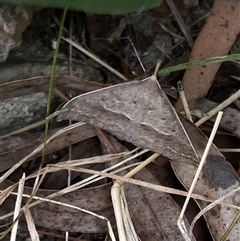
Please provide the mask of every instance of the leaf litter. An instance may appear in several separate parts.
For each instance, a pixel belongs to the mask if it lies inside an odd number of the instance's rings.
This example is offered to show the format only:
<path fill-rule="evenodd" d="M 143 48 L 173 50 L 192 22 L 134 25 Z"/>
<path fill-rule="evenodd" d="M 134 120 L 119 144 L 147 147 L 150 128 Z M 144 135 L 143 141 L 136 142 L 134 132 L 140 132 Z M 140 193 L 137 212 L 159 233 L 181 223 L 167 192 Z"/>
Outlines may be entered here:
<path fill-rule="evenodd" d="M 170 203 L 166 201 L 167 210 L 160 210 L 162 205 L 158 205 L 160 194 L 160 192 L 156 193 L 145 188 L 135 188 L 135 192 L 132 184 L 127 184 L 127 179 L 125 179 L 124 185 L 127 196 L 127 200 L 129 207 L 129 211 L 133 213 L 131 216 L 136 225 L 136 229 L 141 236 L 148 235 L 151 239 L 151 231 L 155 230 L 160 236 L 161 240 L 168 240 L 167 236 L 163 237 L 161 236 L 164 232 L 161 226 L 162 218 L 164 221 L 164 211 L 167 213 L 176 210 L 180 211 L 178 207 L 174 202 L 170 201 Z M 227 163 L 222 155 L 213 144 L 200 178 L 194 190 L 194 193 L 205 195 L 210 199 L 214 200 L 225 195 L 230 192 L 239 187 L 239 179 L 231 166 Z M 60 205 L 45 203 L 35 206 L 34 211 L 37 215 L 37 220 L 35 217 L 34 222 L 40 227 L 52 227 L 52 229 L 58 230 L 82 232 L 96 231 L 96 233 L 102 231 L 107 232 L 106 222 L 102 222 L 87 215 L 81 214 L 82 220 L 79 216 L 79 213 L 68 208 L 64 208 Z M 111 184 L 104 184 L 102 190 L 99 186 L 92 188 L 92 192 L 90 196 L 90 189 L 76 190 L 79 188 L 73 189 L 71 193 L 66 194 L 60 192 L 59 194 L 64 196 L 64 199 L 60 199 L 64 203 L 70 203 L 74 200 L 76 200 L 75 206 L 79 206 L 86 205 L 86 209 L 90 209 L 95 205 L 99 205 L 103 204 L 102 200 L 108 199 L 108 206 L 104 207 L 100 205 L 96 212 L 102 213 L 105 217 L 109 216 L 112 224 L 115 225 L 110 195 Z M 234 205 L 239 206 L 239 191 L 232 196 L 227 197 L 220 206 L 215 207 L 204 215 L 213 239 L 220 239 L 224 233 L 229 225 L 236 215 L 237 211 L 234 209 Z M 198 157 L 202 157 L 201 156 L 206 144 L 206 138 L 196 127 L 187 122 L 180 116 L 178 117 L 172 108 L 170 102 L 166 101 L 166 97 L 164 93 L 159 95 L 163 97 L 168 108 L 167 115 L 170 116 L 172 115 L 172 119 L 178 123 L 176 126 L 180 129 L 181 137 L 187 136 L 187 142 L 185 138 L 184 143 L 187 143 L 193 150 L 197 152 Z M 172 156 L 170 147 L 174 150 L 174 144 L 170 141 L 170 145 L 164 145 L 165 148 L 168 148 L 165 153 L 163 146 L 160 152 L 174 161 L 170 161 L 177 176 L 186 188 L 189 189 L 196 169 L 196 164 L 192 166 L 191 159 L 185 160 L 184 157 L 177 158 L 177 153 Z M 146 182 L 155 183 L 155 180 L 150 178 L 148 173 L 144 168 L 134 177 L 138 180 L 147 179 Z M 74 170 L 74 167 L 70 167 L 68 162 L 64 165 L 64 163 L 48 167 L 53 171 L 53 175 L 57 170 L 66 168 Z M 35 81 L 32 89 L 28 87 L 28 83 L 22 91 L 20 91 L 16 84 L 13 90 L 19 95 L 27 93 L 31 90 L 38 90 L 34 86 L 36 82 Z M 230 234 L 232 239 L 236 240 L 235 238 L 239 227 L 237 222 Z M 139 213 L 142 211 L 146 212 L 145 216 L 149 218 L 138 225 L 137 224 L 141 215 Z M 38 189 L 41 194 L 44 197 L 51 193 L 56 192 Z M 208 204 L 206 201 L 197 201 L 201 210 Z M 178 233 L 177 226 L 173 225 L 177 223 L 175 221 L 165 227 L 172 225 L 172 231 Z M 147 228 L 150 222 L 155 222 L 153 230 L 149 229 L 143 230 L 143 226 Z M 66 81 L 62 81 L 61 84 L 66 86 L 66 88 L 75 89 L 74 85 L 68 84 L 65 85 Z M 226 128 L 229 130 L 234 132 L 234 126 L 238 126 L 236 122 L 232 121 L 232 128 Z M 132 142 L 131 136 L 132 132 L 130 132 L 125 139 L 129 142 Z M 124 127 L 126 122 L 134 118 L 119 115 L 121 116 L 119 117 L 128 119 L 124 123 Z M 153 145 L 155 141 L 151 132 L 149 138 Z M 9 200 L 8 208 L 11 213 L 13 206 Z M 55 150 L 60 148 L 65 145 L 60 140 L 59 145 Z M 4 98 L 7 98 L 11 96 L 11 89 Z M 4 181 L 1 186 L 4 190 L 6 181 Z M 14 156 L 14 160 L 16 161 L 22 158 Z M 149 94 L 147 98 L 153 99 L 156 98 L 150 95 Z M 137 87 L 137 82 L 133 82 L 132 86 Z M 156 150 L 148 147 L 151 145 L 146 145 L 148 149 L 155 151 Z M 166 128 L 166 121 L 165 125 L 161 125 L 162 129 Z M 1 177 L 1 181 L 4 180 L 7 175 Z M 164 200 L 168 200 L 172 198 L 166 196 Z M 76 81 L 76 89 L 80 90 L 77 83 Z M 105 86 L 98 87 L 96 84 L 96 90 Z M 135 143 L 136 145 L 144 148 L 144 145 L 139 145 Z M 36 148 L 36 144 L 32 146 L 32 149 Z M 232 205 L 231 209 L 225 205 Z M 17 163 L 14 170 L 20 165 Z M 237 116 L 239 112 L 234 109 Z M 196 156 L 196 154 L 192 154 L 188 156 Z M 134 200 L 131 206 L 131 198 Z M 216 227 L 220 227 L 218 231 L 216 231 Z M 26 156 L 23 151 L 22 157 Z M 28 194 L 33 192 L 29 189 Z M 179 132 L 176 131 L 175 138 Z M 112 176 L 115 181 L 117 177 Z M 159 86 L 155 89 L 159 91 Z M 179 143 L 181 139 L 180 137 L 177 143 Z M 18 149 L 24 151 L 25 148 Z M 29 159 L 24 158 L 24 162 Z M 146 200 L 148 200 L 148 204 L 146 206 Z M 90 82 L 86 85 L 91 86 Z M 21 151 L 20 152 L 16 155 L 21 155 Z M 179 240 L 183 239 L 180 235 Z M 140 91 L 144 93 L 145 89 Z M 125 96 L 131 96 L 131 93 Z M 91 118 L 91 112 L 88 118 Z M 107 126 L 108 120 L 105 120 Z M 188 150 L 187 153 L 193 153 Z M 126 131 L 123 127 L 122 131 Z M 69 138 L 67 134 L 65 138 Z M 75 167 L 77 171 L 79 167 Z M 4 91 L 5 86 L 2 87 Z M 98 106 L 99 102 L 95 104 Z M 196 201 L 198 199 L 194 196 Z M 173 219 L 176 220 L 177 216 Z M 40 84 L 39 88 L 42 88 Z M 49 217 L 44 219 L 43 217 Z M 8 199 L 11 200 L 10 196 Z"/>

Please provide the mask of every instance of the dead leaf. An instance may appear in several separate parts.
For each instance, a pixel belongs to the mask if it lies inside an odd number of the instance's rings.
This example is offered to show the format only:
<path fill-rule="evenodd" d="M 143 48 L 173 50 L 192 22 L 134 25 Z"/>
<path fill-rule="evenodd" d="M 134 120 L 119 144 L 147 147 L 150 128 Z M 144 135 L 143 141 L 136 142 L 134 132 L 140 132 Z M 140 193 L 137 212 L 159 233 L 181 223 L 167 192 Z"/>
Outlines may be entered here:
<path fill-rule="evenodd" d="M 87 158 L 93 157 L 96 156 L 101 155 L 101 146 L 99 145 L 99 141 L 97 137 L 93 138 L 88 138 L 90 139 L 83 140 L 74 147 L 73 147 L 71 155 L 72 160 Z M 46 181 L 42 184 L 42 188 L 45 189 L 52 189 L 59 190 L 66 186 L 68 182 L 69 175 L 67 171 L 68 170 L 59 170 L 59 171 L 51 173 L 46 177 L 45 178 Z M 87 174 L 71 171 L 71 178 L 72 180 L 78 176 L 82 179 L 84 179 L 85 178 Z M 58 162 L 60 163 L 69 160 L 69 156 L 67 155 Z M 84 165 L 84 168 L 88 168 L 93 167 L 93 164 L 89 165 Z M 57 182 L 55 181 L 58 180 Z"/>
<path fill-rule="evenodd" d="M 49 77 L 45 77 L 40 76 L 36 77 L 25 79 L 8 82 L 9 83 L 0 84 L 0 100 L 8 99 L 9 98 L 21 96 L 33 93 L 42 92 L 48 92 L 49 88 Z M 107 87 L 108 85 L 98 83 L 85 80 L 82 79 L 77 77 L 71 76 L 56 76 L 55 79 L 55 86 L 56 86 L 65 90 L 76 90 L 84 92 L 94 91 L 95 90 L 100 89 L 104 87 Z"/>
<path fill-rule="evenodd" d="M 162 240 L 168 241 L 169 240 L 184 240 L 176 224 L 177 224 L 178 215 L 180 214 L 180 209 L 173 199 L 169 194 L 161 192 L 156 192 L 150 189 L 127 183 L 124 183 L 124 189 L 129 211 L 136 231 L 140 239 L 149 241 Z M 105 147 L 104 150 L 110 150 L 105 153 L 119 153 L 128 151 L 128 149 L 122 145 L 111 135 L 103 131 L 98 130 L 97 132 L 103 146 Z M 151 183 L 155 184 L 160 185 L 160 184 L 145 167 L 141 171 L 134 175 L 134 179 L 140 180 Z M 128 171 L 124 170 L 118 174 L 122 176 L 126 175 Z M 116 161 L 111 161 L 110 166 L 118 163 L 117 159 Z M 133 160 L 127 164 L 135 163 L 138 160 Z M 188 227 L 188 221 L 184 218 L 185 223 Z M 100 131 L 103 133 L 100 136 L 99 134 Z"/>
<path fill-rule="evenodd" d="M 221 56 L 227 55 L 230 49 L 238 35 L 240 31 L 240 26 L 239 22 L 240 14 L 240 0 L 233 0 L 229 2 L 228 0 L 215 0 L 210 14 L 202 30 L 196 40 L 193 47 L 190 57 L 189 61 L 194 61 L 201 60 L 212 57 Z M 186 70 L 183 79 L 183 84 L 185 91 L 186 96 L 190 109 L 195 109 L 195 101 L 197 98 L 205 96 L 210 88 L 216 74 L 222 63 L 217 64 L 211 64 L 206 66 L 202 66 Z M 182 110 L 182 105 L 180 99 L 175 106 L 178 111 Z"/>
<path fill-rule="evenodd" d="M 229 107 L 228 107 L 223 110 L 224 113 L 221 121 L 220 124 L 222 127 L 231 132 L 239 138 L 240 138 L 240 111 L 236 109 Z M 206 113 L 212 109 L 219 105 L 220 104 L 211 101 L 204 98 L 200 98 L 196 100 L 196 108 L 200 109 L 203 113 Z M 216 118 L 214 117 L 209 120 L 214 122 Z"/>
<path fill-rule="evenodd" d="M 232 166 L 226 161 L 224 157 L 212 143 L 210 151 L 200 177 L 194 189 L 194 193 L 197 193 L 214 200 L 219 198 L 240 186 L 240 180 Z M 237 214 L 238 210 L 228 208 L 224 206 L 218 205 L 213 208 L 208 212 L 204 216 L 207 222 L 210 231 L 214 240 L 220 240 Z M 200 157 L 201 157 L 207 143 L 207 139 L 202 132 L 197 129 L 194 125 L 186 120 L 182 116 L 180 118 L 197 152 Z M 197 169 L 192 165 L 185 163 L 171 162 L 172 166 L 176 175 L 188 191 L 189 189 Z M 240 223 L 237 222 L 228 237 L 229 240 L 238 240 L 240 231 Z M 240 192 L 236 192 L 235 195 L 225 199 L 224 202 L 240 206 Z M 196 201 L 201 209 L 206 207 L 207 203 L 202 201 Z"/>
<path fill-rule="evenodd" d="M 44 133 L 24 133 L 26 134 L 17 135 L 1 139 L 0 154 L 0 172 L 1 172 L 11 167 L 29 154 L 33 150 L 39 146 L 40 144 L 44 142 Z M 47 145 L 46 150 L 46 154 L 48 154 L 78 142 L 82 140 L 90 138 L 96 135 L 94 129 L 90 126 L 85 124 L 78 127 L 65 132 L 53 140 Z M 49 131 L 49 137 L 61 129 L 62 128 L 54 129 Z M 34 155 L 31 159 L 41 156 L 41 152 L 37 153 L 39 154 Z"/>
<path fill-rule="evenodd" d="M 167 97 L 159 86 L 159 85 L 154 75 L 141 81 L 134 81 L 109 87 L 82 95 L 74 98 L 64 106 L 57 120 L 68 119 L 82 121 L 99 127 L 113 134 L 119 138 L 132 143 L 138 147 L 149 149 L 155 152 L 161 153 L 170 159 L 193 163 L 197 163 L 197 157 L 177 115 Z"/>
<path fill-rule="evenodd" d="M 32 208 L 31 209 L 36 226 L 48 228 L 49 229 L 65 231 L 87 233 L 107 233 L 107 226 L 106 221 L 103 220 L 77 210 L 58 205 L 48 202 L 44 202 Z M 84 209 L 89 210 L 98 214 L 104 216 L 110 220 L 114 226 L 114 218 L 110 193 L 111 188 L 112 184 L 110 183 L 101 186 L 79 190 L 54 198 L 57 201 L 66 203 L 80 207 Z M 3 204 L 2 207 L 6 212 L 10 212 L 14 209 L 14 205 L 15 197 L 10 196 Z M 45 197 L 55 192 L 54 190 L 44 190 L 38 189 L 36 196 Z M 4 189 L 13 184 L 5 180 L 1 185 L 1 189 Z M 24 189 L 24 193 L 31 194 L 33 188 L 25 187 Z"/>

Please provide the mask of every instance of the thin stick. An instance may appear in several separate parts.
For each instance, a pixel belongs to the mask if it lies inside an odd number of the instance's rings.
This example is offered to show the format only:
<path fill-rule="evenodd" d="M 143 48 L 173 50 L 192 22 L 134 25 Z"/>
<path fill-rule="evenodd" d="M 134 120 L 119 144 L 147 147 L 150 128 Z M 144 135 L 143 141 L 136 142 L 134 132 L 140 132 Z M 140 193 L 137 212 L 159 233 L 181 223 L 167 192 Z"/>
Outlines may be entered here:
<path fill-rule="evenodd" d="M 111 72 L 116 75 L 120 78 L 125 81 L 127 81 L 127 78 L 117 71 L 107 64 L 101 60 L 96 56 L 91 53 L 85 49 L 83 47 L 72 40 L 68 38 L 61 37 L 63 40 L 70 44 L 77 49 L 86 55 L 90 58 L 92 59 L 107 69 Z"/>
<path fill-rule="evenodd" d="M 240 98 L 240 90 L 239 90 L 234 94 L 229 97 L 229 98 L 224 101 L 219 105 L 207 113 L 206 114 L 204 117 L 195 123 L 196 126 L 199 126 L 209 119 L 217 113 L 225 108 L 233 102 L 238 98 Z"/>
<path fill-rule="evenodd" d="M 190 238 L 191 238 L 194 226 L 198 219 L 208 211 L 212 208 L 224 201 L 225 199 L 233 195 L 237 192 L 240 191 L 240 187 L 236 188 L 238 189 L 234 189 L 230 192 L 216 200 L 208 205 L 199 212 L 194 218 L 191 224 L 189 232 Z M 238 212 L 239 214 L 239 211 Z"/>
<path fill-rule="evenodd" d="M 183 34 L 186 39 L 186 40 L 191 48 L 192 48 L 193 44 L 193 40 L 180 14 L 174 4 L 172 0 L 166 0 L 166 2 L 171 10 L 171 11 L 175 18 Z"/>
<path fill-rule="evenodd" d="M 186 196 L 189 194 L 185 191 L 183 191 L 175 189 L 146 182 L 134 179 L 128 178 L 110 173 L 105 173 L 105 172 L 86 169 L 73 167 L 74 168 L 67 168 L 70 170 L 87 173 L 97 175 L 114 179 L 144 187 L 149 188 L 156 191 L 172 194 L 184 196 Z M 46 197 L 48 199 L 60 196 L 76 190 L 82 187 L 81 185 L 75 185 L 80 183 L 76 183 L 71 186 L 66 188 L 62 190 L 51 194 Z M 191 197 L 195 199 L 197 199 L 208 202 L 211 202 L 216 201 L 198 194 L 192 194 Z M 240 207 L 232 204 L 226 203 L 220 203 L 224 206 L 235 209 L 240 210 Z M 41 203 L 43 201 L 36 201 L 28 205 L 29 209 Z M 3 220 L 13 215 L 13 213 L 11 212 L 0 217 L 0 220 Z M 56 167 L 59 165 L 52 165 L 48 167 L 54 166 L 52 167 Z M 33 199 L 37 199 L 39 198 L 33 197 Z M 0 190 L 0 193 L 4 192 Z M 59 168 L 62 170 L 62 167 Z M 10 193 L 14 194 L 13 192 Z M 43 199 L 38 199 L 41 200 Z"/>
<path fill-rule="evenodd" d="M 6 138 L 11 136 L 14 135 L 20 134 L 29 130 L 31 130 L 35 128 L 45 124 L 47 120 L 49 120 L 57 116 L 58 114 L 59 116 L 60 111 L 57 111 L 51 114 L 45 119 L 32 124 L 25 127 L 9 133 L 5 135 L 1 136 L 1 138 Z"/>
<path fill-rule="evenodd" d="M 72 55 L 73 47 L 70 43 L 69 45 L 69 75 L 71 76 L 73 71 L 72 70 Z M 70 15 L 69 33 L 70 40 L 71 39 L 73 38 L 73 12 L 71 12 Z M 71 184 L 71 176 L 72 178 L 71 171 L 69 170 L 67 170 L 67 186 L 69 187 Z M 72 160 L 72 145 L 69 145 L 68 150 L 69 157 L 68 158 L 69 161 Z M 65 234 L 65 241 L 68 241 L 69 239 L 69 231 L 66 231 Z M 71 89 L 69 94 L 71 99 L 72 97 L 72 92 Z M 73 124 L 72 123 L 71 119 L 70 121 L 69 119 L 69 125 Z"/>
<path fill-rule="evenodd" d="M 43 149 L 44 145 L 44 143 L 42 143 L 36 148 L 28 155 L 26 156 L 13 166 L 6 172 L 0 177 L 0 183 L 1 183 L 10 175 L 20 166 L 31 157 L 35 155 L 37 153 Z M 60 135 L 66 131 L 69 130 L 73 129 L 79 126 L 83 125 L 84 124 L 79 122 L 72 125 L 73 126 L 68 126 L 58 131 L 46 140 L 46 144 L 47 144 L 56 137 Z"/>
<path fill-rule="evenodd" d="M 13 221 L 18 217 L 21 209 L 21 205 L 23 194 L 25 179 L 25 173 L 23 173 L 22 177 L 19 181 L 18 191 L 17 196 L 15 207 L 13 219 Z M 14 241 L 16 240 L 18 225 L 18 219 L 14 224 L 13 228 L 12 228 L 10 241 Z"/>
<path fill-rule="evenodd" d="M 185 38 L 180 35 L 175 33 L 169 29 L 163 24 L 159 22 L 158 23 L 158 24 L 163 30 L 171 35 L 176 38 L 182 41 L 185 41 Z"/>
<path fill-rule="evenodd" d="M 219 151 L 222 152 L 240 152 L 240 148 L 219 148 Z"/>
<path fill-rule="evenodd" d="M 129 178 L 136 174 L 137 173 L 150 163 L 154 161 L 156 158 L 160 156 L 160 154 L 156 153 L 155 153 L 152 155 L 151 156 L 141 163 L 136 167 L 125 175 L 124 177 Z"/>
<path fill-rule="evenodd" d="M 205 149 L 199 165 L 196 173 L 190 188 L 184 204 L 181 212 L 178 219 L 177 223 L 179 228 L 183 233 L 182 233 L 184 237 L 186 234 L 186 227 L 183 221 L 184 214 L 185 212 L 191 196 L 193 192 L 195 186 L 199 176 L 204 164 L 211 146 L 216 133 L 221 120 L 221 118 L 223 114 L 223 112 L 219 112 L 215 123 L 209 139 L 207 145 Z"/>
<path fill-rule="evenodd" d="M 137 58 L 144 73 L 146 73 L 145 67 L 144 67 L 143 63 L 142 63 L 137 51 L 133 43 L 129 37 L 127 38 L 131 45 L 135 53 Z"/>
<path fill-rule="evenodd" d="M 181 81 L 178 81 L 177 83 L 177 87 L 181 100 L 184 110 L 184 111 L 186 115 L 187 119 L 193 123 L 192 117 L 190 111 L 186 98 L 183 86 L 182 85 Z"/>

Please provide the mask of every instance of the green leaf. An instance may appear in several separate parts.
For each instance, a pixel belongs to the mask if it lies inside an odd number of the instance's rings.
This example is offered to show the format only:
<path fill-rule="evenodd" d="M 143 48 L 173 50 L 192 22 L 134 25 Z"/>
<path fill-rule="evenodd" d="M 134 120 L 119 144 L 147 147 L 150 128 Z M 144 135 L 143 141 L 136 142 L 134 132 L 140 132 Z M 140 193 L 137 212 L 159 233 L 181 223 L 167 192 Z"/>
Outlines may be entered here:
<path fill-rule="evenodd" d="M 39 0 L 1 0 L 1 2 L 8 2 L 8 3 L 12 2 L 16 4 L 29 4 L 38 6 L 49 7 L 57 7 L 62 8 L 67 7 L 70 9 L 78 10 L 88 12 L 106 14 L 122 14 L 135 12 L 139 12 L 159 6 L 163 0 Z"/>

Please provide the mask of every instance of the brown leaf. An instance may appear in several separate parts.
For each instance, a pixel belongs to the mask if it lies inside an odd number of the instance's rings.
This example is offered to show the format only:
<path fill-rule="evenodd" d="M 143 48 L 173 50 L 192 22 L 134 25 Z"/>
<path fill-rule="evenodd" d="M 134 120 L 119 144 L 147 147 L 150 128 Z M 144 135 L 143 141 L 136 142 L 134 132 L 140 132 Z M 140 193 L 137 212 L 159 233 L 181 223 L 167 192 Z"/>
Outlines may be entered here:
<path fill-rule="evenodd" d="M 73 209 L 47 202 L 45 202 L 30 209 L 34 213 L 33 218 L 36 225 L 40 227 L 44 227 L 49 229 L 74 232 L 91 233 L 107 233 L 107 226 L 106 221 L 103 220 L 77 210 Z M 92 188 L 88 188 L 68 193 L 59 197 L 55 197 L 54 200 L 66 203 L 80 207 L 84 209 L 89 210 L 98 214 L 107 217 L 111 222 L 111 224 L 114 224 L 114 218 L 110 193 L 111 188 L 112 184 L 111 183 Z M 7 200 L 8 201 L 3 203 L 2 208 L 6 211 L 11 211 L 14 209 L 14 205 L 15 197 L 10 196 Z M 36 196 L 45 197 L 55 192 L 54 190 L 44 190 L 38 189 Z M 1 189 L 4 189 L 13 184 L 8 181 L 4 181 L 1 185 Z M 32 188 L 26 187 L 25 186 L 24 193 L 28 194 L 32 194 Z"/>
<path fill-rule="evenodd" d="M 195 61 L 217 56 L 227 55 L 236 38 L 240 31 L 239 17 L 240 17 L 240 0 L 215 0 L 210 14 L 202 30 L 196 40 L 193 47 L 190 57 L 189 61 Z M 186 96 L 190 109 L 195 109 L 195 101 L 197 98 L 205 96 L 210 88 L 216 74 L 222 63 L 218 63 L 216 64 L 212 64 L 205 66 L 201 66 L 194 68 L 186 70 L 183 79 L 183 84 L 185 91 Z M 180 99 L 175 106 L 177 110 L 182 110 L 182 105 Z"/>
<path fill-rule="evenodd" d="M 141 81 L 134 81 L 109 87 L 82 95 L 74 98 L 64 106 L 57 120 L 67 119 L 83 121 L 99 127 L 113 134 L 119 138 L 130 142 L 139 147 L 151 150 L 155 152 L 161 153 L 170 159 L 192 163 L 197 161 L 197 157 L 177 115 L 168 99 L 160 87 L 155 77 L 153 76 Z"/>
<path fill-rule="evenodd" d="M 240 138 L 240 111 L 236 109 L 229 107 L 228 107 L 223 110 L 224 114 L 220 123 L 221 126 L 227 130 L 231 132 L 239 138 Z M 211 101 L 204 98 L 200 98 L 196 100 L 196 107 L 200 109 L 202 112 L 206 113 L 212 109 L 219 105 L 220 104 Z M 210 119 L 210 120 L 214 122 L 216 118 L 214 117 Z"/>
<path fill-rule="evenodd" d="M 39 92 L 48 92 L 49 88 L 49 77 L 45 77 L 39 76 L 40 77 L 36 77 L 25 79 L 19 80 L 8 82 L 9 83 L 0 84 L 0 100 L 2 100 L 10 98 L 29 94 Z M 94 82 L 88 81 L 77 77 L 71 76 L 56 76 L 55 79 L 55 86 L 59 87 L 65 90 L 76 90 L 84 92 L 87 92 L 95 90 L 100 89 L 107 86 L 108 85 L 101 84 Z"/>
<path fill-rule="evenodd" d="M 194 193 L 201 194 L 208 198 L 215 200 L 240 186 L 240 180 L 233 168 L 229 164 L 215 146 L 212 144 L 209 154 L 199 179 L 194 189 Z M 220 240 L 237 214 L 239 210 L 231 209 L 225 206 L 217 205 L 204 215 L 207 221 L 209 229 L 214 240 Z M 192 124 L 180 116 L 180 118 L 197 152 L 200 157 L 201 157 L 207 143 L 207 138 Z M 172 166 L 176 175 L 185 187 L 189 190 L 193 179 L 197 169 L 192 165 L 185 163 L 171 162 Z M 240 229 L 240 224 L 238 221 L 227 238 L 230 240 L 238 240 Z M 240 204 L 240 194 L 238 191 L 234 196 L 230 196 L 223 201 L 226 203 L 233 204 L 239 206 Z M 199 207 L 202 208 L 206 207 L 207 203 L 202 201 L 197 200 Z"/>
<path fill-rule="evenodd" d="M 150 189 L 135 185 L 124 183 L 124 189 L 129 211 L 135 228 L 138 235 L 141 240 L 155 241 L 156 240 L 166 240 L 164 241 L 173 240 L 184 240 L 176 224 L 180 213 L 180 209 L 173 199 L 169 194 L 161 192 L 156 192 Z M 128 151 L 127 148 L 122 145 L 114 138 L 110 134 L 106 134 L 105 138 L 107 137 L 109 141 L 104 143 L 105 146 L 107 142 L 111 145 L 104 149 L 108 150 L 113 150 L 116 152 L 123 152 Z M 135 179 L 159 185 L 161 185 L 145 167 L 141 171 L 134 175 Z M 119 175 L 124 175 L 129 171 L 125 170 L 119 173 Z M 184 217 L 184 221 L 188 228 L 188 222 Z M 109 163 L 112 165 L 117 164 L 117 161 Z M 129 164 L 138 160 L 132 160 Z M 191 240 L 195 240 L 194 238 Z"/>
<path fill-rule="evenodd" d="M 13 136 L 1 139 L 0 154 L 0 170 L 1 172 L 11 167 L 19 161 L 30 153 L 42 143 L 44 142 L 44 133 L 26 133 L 21 135 Z M 91 126 L 87 125 L 83 125 L 76 128 L 72 129 L 62 134 L 53 140 L 47 145 L 46 150 L 46 154 L 48 154 L 73 144 L 82 140 L 90 138 L 95 136 L 95 131 Z M 58 129 L 53 129 L 49 131 L 49 136 L 50 136 L 57 132 L 60 128 Z M 31 159 L 41 156 L 41 151 L 33 157 Z"/>
<path fill-rule="evenodd" d="M 72 148 L 71 159 L 73 160 L 93 157 L 96 156 L 101 155 L 101 148 L 99 144 L 99 141 L 97 137 L 93 138 L 90 138 L 82 141 Z M 47 176 L 46 181 L 42 184 L 42 188 L 45 189 L 52 189 L 59 190 L 66 186 L 68 182 L 69 175 L 67 171 L 68 170 L 59 170 L 59 171 L 51 173 Z M 82 173 L 71 171 L 71 178 L 72 180 L 78 176 L 82 179 L 84 179 L 83 175 L 85 174 L 83 173 Z M 69 160 L 69 155 L 67 155 L 58 162 L 60 163 Z M 84 165 L 83 168 L 88 168 L 92 167 L 92 165 Z M 57 182 L 55 181 L 58 180 Z"/>

